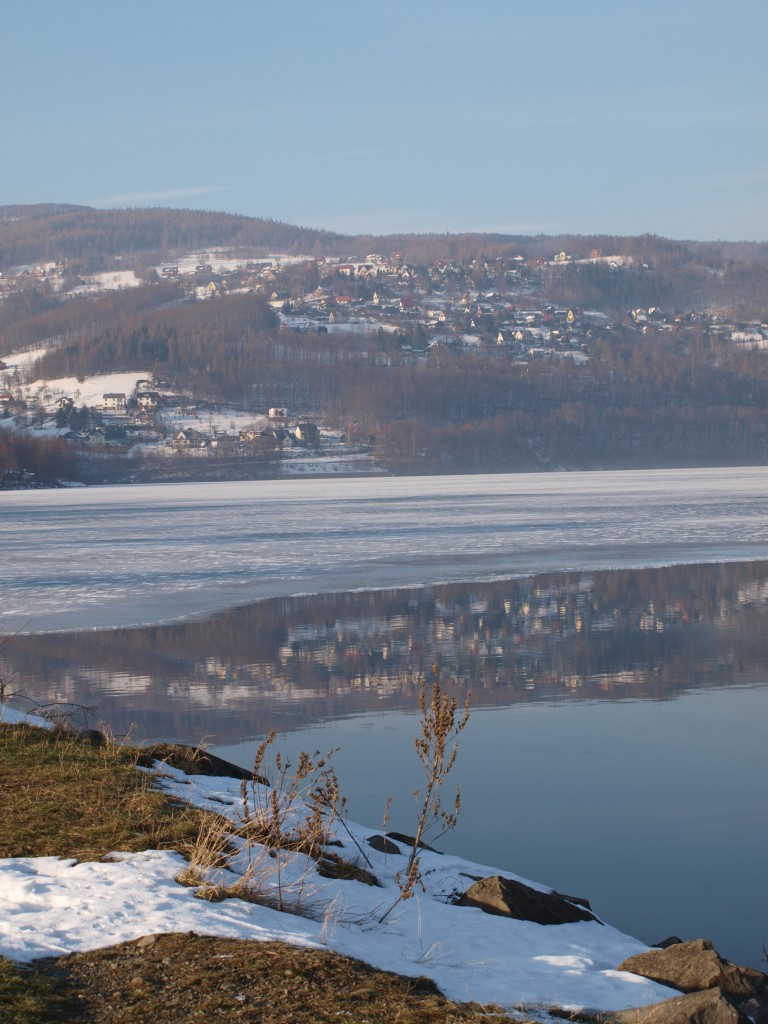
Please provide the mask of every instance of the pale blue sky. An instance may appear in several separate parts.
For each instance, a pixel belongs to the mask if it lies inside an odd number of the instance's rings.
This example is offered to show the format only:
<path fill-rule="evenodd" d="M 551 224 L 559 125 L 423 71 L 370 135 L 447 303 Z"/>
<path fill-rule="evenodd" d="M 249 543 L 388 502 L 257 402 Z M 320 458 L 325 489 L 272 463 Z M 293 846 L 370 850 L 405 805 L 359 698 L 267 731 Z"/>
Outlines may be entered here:
<path fill-rule="evenodd" d="M 15 3 L 3 12 L 1 204 L 55 201 L 98 205 L 164 205 L 223 210 L 347 232 L 452 231 L 653 233 L 679 238 L 768 239 L 768 2 L 762 0 L 480 0 L 392 0 L 375 4 L 360 0 L 204 3 L 197 0 L 136 0 L 131 4 L 89 0 L 40 0 L 33 4 Z"/>

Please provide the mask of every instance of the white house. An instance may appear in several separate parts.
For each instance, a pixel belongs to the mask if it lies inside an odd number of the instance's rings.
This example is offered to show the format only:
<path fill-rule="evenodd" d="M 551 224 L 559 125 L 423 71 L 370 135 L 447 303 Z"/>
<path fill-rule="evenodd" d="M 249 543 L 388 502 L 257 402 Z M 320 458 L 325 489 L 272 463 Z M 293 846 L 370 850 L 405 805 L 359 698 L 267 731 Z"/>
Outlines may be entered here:
<path fill-rule="evenodd" d="M 120 412 L 124 412 L 126 408 L 126 395 L 123 393 L 106 393 L 102 395 L 102 405 L 105 410 Z"/>

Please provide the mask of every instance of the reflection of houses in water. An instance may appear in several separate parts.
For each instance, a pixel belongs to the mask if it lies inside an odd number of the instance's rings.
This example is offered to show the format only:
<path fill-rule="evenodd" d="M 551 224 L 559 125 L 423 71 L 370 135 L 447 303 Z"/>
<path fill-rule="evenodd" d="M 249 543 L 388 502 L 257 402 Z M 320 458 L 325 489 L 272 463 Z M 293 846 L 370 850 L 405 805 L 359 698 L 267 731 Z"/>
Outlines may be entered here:
<path fill-rule="evenodd" d="M 98 685 L 100 689 L 106 692 L 112 691 L 117 694 L 144 693 L 149 690 L 153 681 L 151 676 L 145 675 L 137 675 L 127 672 L 109 673 L 99 673 Z"/>
<path fill-rule="evenodd" d="M 768 605 L 768 579 L 761 580 L 753 580 L 739 588 L 737 598 L 740 606 L 753 605 L 760 605 L 764 606 Z"/>
<path fill-rule="evenodd" d="M 153 682 L 152 675 L 138 674 L 128 671 L 116 671 L 105 668 L 82 669 L 76 674 L 65 673 L 60 679 L 57 687 L 58 699 L 76 702 L 85 685 L 90 690 L 118 695 L 141 694 L 149 690 Z"/>
<path fill-rule="evenodd" d="M 621 573 L 514 581 L 486 586 L 430 588 L 407 600 L 408 614 L 396 613 L 387 617 L 362 615 L 354 620 L 335 621 L 320 628 L 291 627 L 288 643 L 280 649 L 282 668 L 290 674 L 300 665 L 314 664 L 328 668 L 327 685 L 337 688 L 349 685 L 395 693 L 398 687 L 410 688 L 434 659 L 440 662 L 444 678 L 457 686 L 471 686 L 475 692 L 484 688 L 578 690 L 593 686 L 601 690 L 642 686 L 652 674 L 656 689 L 660 665 L 665 659 L 665 648 L 632 653 L 637 644 L 612 644 L 600 642 L 586 659 L 583 672 L 565 669 L 573 647 L 577 653 L 599 636 L 657 635 L 696 624 L 725 622 L 743 597 L 709 604 L 689 592 L 685 597 L 665 595 L 663 575 L 677 572 L 679 583 L 687 573 L 672 569 L 627 573 L 621 587 L 605 588 L 606 578 L 621 580 Z M 642 652 L 643 668 L 633 668 L 622 663 Z M 716 577 L 724 567 L 708 567 Z"/>
<path fill-rule="evenodd" d="M 357 692 L 385 697 L 412 690 L 435 659 L 441 664 L 444 679 L 454 686 L 481 690 L 558 690 L 571 693 L 591 685 L 601 689 L 642 685 L 648 669 L 629 669 L 619 664 L 604 671 L 600 660 L 620 661 L 614 648 L 610 658 L 603 649 L 591 654 L 584 671 L 567 670 L 566 649 L 604 634 L 660 634 L 673 627 L 683 627 L 702 619 L 702 609 L 691 609 L 690 597 L 662 600 L 639 591 L 629 603 L 624 594 L 605 594 L 604 577 L 622 574 L 594 574 L 589 576 L 553 577 L 465 587 L 456 586 L 378 595 L 398 607 L 386 615 L 376 614 L 369 595 L 357 616 L 327 614 L 336 609 L 330 595 L 319 600 L 323 621 L 306 621 L 318 608 L 311 602 L 288 610 L 306 616 L 287 622 L 271 673 L 266 663 L 246 667 L 232 662 L 216 667 L 217 675 L 230 679 L 247 677 L 263 690 L 286 694 L 295 686 L 299 695 L 316 692 L 313 683 L 322 682 L 325 693 L 346 694 Z M 730 613 L 721 603 L 710 611 L 716 619 Z M 638 573 L 628 583 L 629 590 L 637 589 Z M 664 652 L 657 652 L 649 662 L 657 662 Z"/>
<path fill-rule="evenodd" d="M 189 683 L 186 687 L 175 690 L 175 696 L 183 696 L 192 703 L 196 705 L 213 708 L 240 707 L 248 701 L 253 701 L 253 687 L 243 683 L 226 683 L 220 686 L 212 686 L 201 683 Z M 260 698 L 281 703 L 296 702 L 324 695 L 325 690 L 307 690 L 297 691 L 287 680 L 280 685 L 281 680 L 276 680 L 274 685 L 268 689 L 260 689 Z"/>
<path fill-rule="evenodd" d="M 768 566 L 762 562 L 730 565 L 546 576 L 486 583 L 454 584 L 418 589 L 274 599 L 215 616 L 207 621 L 143 630 L 121 630 L 84 634 L 16 637 L 0 658 L 0 677 L 23 677 L 27 691 L 49 699 L 95 706 L 97 715 L 111 721 L 120 713 L 130 721 L 162 721 L 145 733 L 215 735 L 218 722 L 226 721 L 227 734 L 241 736 L 376 708 L 414 707 L 420 676 L 431 678 L 432 664 L 438 662 L 443 684 L 459 697 L 471 689 L 475 706 L 542 700 L 637 697 L 663 699 L 688 686 L 721 685 L 767 669 Z"/>

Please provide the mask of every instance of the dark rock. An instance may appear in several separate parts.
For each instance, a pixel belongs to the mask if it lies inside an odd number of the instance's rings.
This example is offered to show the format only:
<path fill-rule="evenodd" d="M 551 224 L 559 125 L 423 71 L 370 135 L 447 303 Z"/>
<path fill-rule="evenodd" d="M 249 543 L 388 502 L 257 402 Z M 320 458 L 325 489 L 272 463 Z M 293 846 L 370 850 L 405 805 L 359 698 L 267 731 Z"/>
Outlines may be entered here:
<path fill-rule="evenodd" d="M 698 991 L 717 987 L 740 1002 L 755 997 L 762 1001 L 768 1000 L 768 976 L 755 969 L 739 966 L 721 958 L 708 940 L 701 939 L 672 945 L 665 949 L 657 949 L 626 959 L 618 968 L 679 989 L 684 992 Z"/>
<path fill-rule="evenodd" d="M 598 921 L 590 911 L 571 902 L 566 898 L 554 892 L 541 892 L 519 882 L 496 875 L 476 882 L 457 900 L 458 905 L 478 908 L 490 914 L 535 922 L 543 925 L 573 923 L 581 921 Z"/>
<path fill-rule="evenodd" d="M 316 866 L 318 874 L 322 877 L 340 880 L 353 880 L 371 886 L 378 886 L 379 882 L 376 876 L 371 872 L 334 854 L 329 854 L 318 860 Z"/>
<path fill-rule="evenodd" d="M 96 729 L 82 729 L 77 734 L 78 739 L 88 741 L 95 747 L 101 747 L 105 745 L 106 741 L 105 735 L 100 731 Z"/>
<path fill-rule="evenodd" d="M 739 1008 L 740 1012 L 751 1020 L 753 1024 L 768 1024 L 768 1004 L 753 998 L 739 1004 Z"/>
<path fill-rule="evenodd" d="M 441 991 L 437 985 L 432 979 L 425 976 L 420 976 L 416 978 L 408 979 L 409 985 L 409 990 L 412 994 L 419 995 L 441 995 Z"/>
<path fill-rule="evenodd" d="M 596 1018 L 603 1024 L 749 1024 L 748 1020 L 717 987 L 673 998 L 650 1006 L 615 1012 Z"/>
<path fill-rule="evenodd" d="M 386 833 L 387 837 L 408 847 L 413 848 L 415 837 L 395 831 Z M 419 849 L 440 854 L 442 853 L 422 841 L 419 841 L 418 846 Z"/>
<path fill-rule="evenodd" d="M 673 945 L 680 944 L 684 941 L 677 936 L 672 935 L 658 942 L 650 944 L 652 948 L 665 949 Z"/>
<path fill-rule="evenodd" d="M 366 841 L 373 849 L 386 854 L 402 854 L 401 848 L 385 836 L 379 835 L 375 835 L 367 837 Z"/>
<path fill-rule="evenodd" d="M 588 900 L 581 897 L 577 897 L 561 893 L 556 890 L 552 890 L 553 894 L 558 896 L 570 903 L 576 904 L 587 909 L 587 910 L 591 911 L 591 906 Z"/>
<path fill-rule="evenodd" d="M 226 777 L 241 780 L 253 780 L 253 772 L 234 764 L 207 751 L 199 751 L 195 759 L 201 773 L 207 775 L 215 777 Z"/>
<path fill-rule="evenodd" d="M 224 777 L 249 781 L 254 779 L 253 772 L 243 768 L 202 749 L 182 744 L 158 743 L 142 749 L 142 759 L 148 763 L 155 761 L 161 761 L 189 774 L 199 774 L 214 777 Z M 268 785 L 266 780 L 256 779 L 258 781 Z"/>

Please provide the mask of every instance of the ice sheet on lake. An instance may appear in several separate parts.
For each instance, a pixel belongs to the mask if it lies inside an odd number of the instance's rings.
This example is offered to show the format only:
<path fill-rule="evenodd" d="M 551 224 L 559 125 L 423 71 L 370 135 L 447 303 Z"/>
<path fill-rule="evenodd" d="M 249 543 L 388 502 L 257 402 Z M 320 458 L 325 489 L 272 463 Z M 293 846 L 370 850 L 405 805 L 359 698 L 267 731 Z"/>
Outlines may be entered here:
<path fill-rule="evenodd" d="M 202 615 L 269 596 L 425 584 L 572 569 L 585 570 L 768 558 L 768 468 L 755 468 L 627 472 L 171 484 L 1 493 L 0 498 L 0 583 L 2 628 L 29 632 L 146 624 Z"/>

